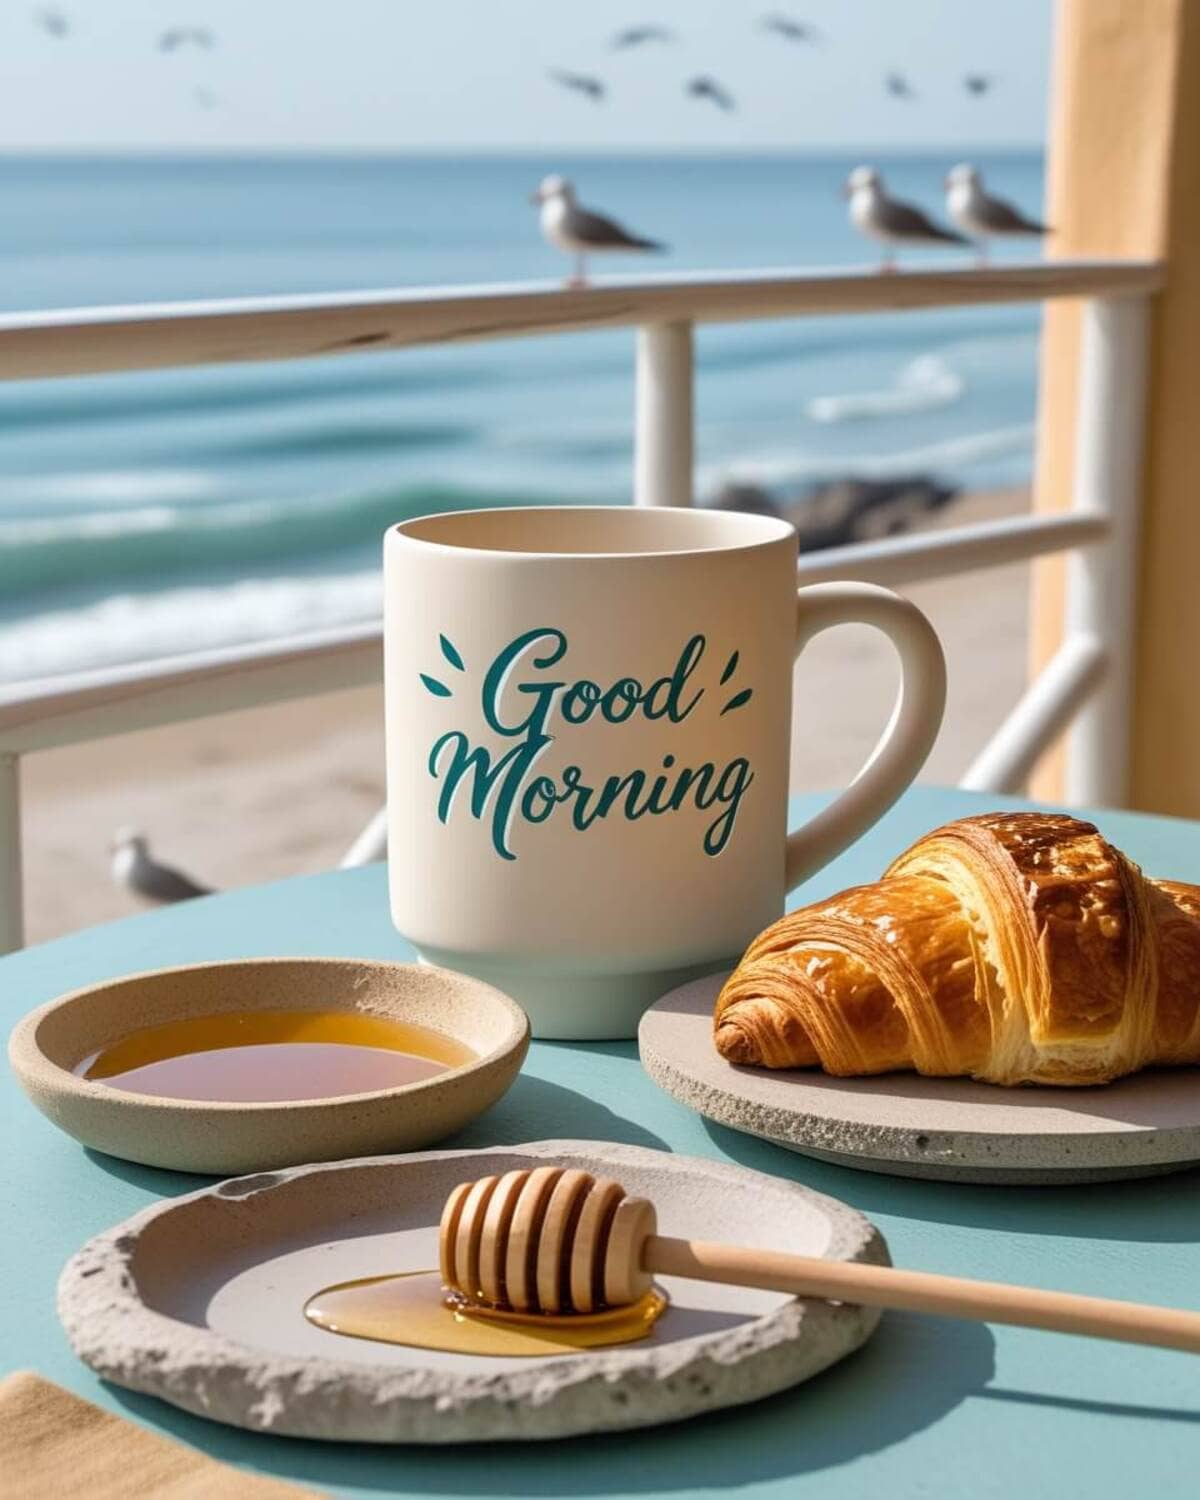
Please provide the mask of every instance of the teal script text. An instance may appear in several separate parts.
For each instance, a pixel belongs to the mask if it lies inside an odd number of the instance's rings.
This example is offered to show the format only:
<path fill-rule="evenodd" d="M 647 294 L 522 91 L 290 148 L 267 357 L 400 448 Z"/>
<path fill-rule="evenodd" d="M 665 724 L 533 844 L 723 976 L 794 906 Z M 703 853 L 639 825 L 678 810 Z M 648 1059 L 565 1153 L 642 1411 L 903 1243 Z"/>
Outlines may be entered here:
<path fill-rule="evenodd" d="M 746 757 L 736 757 L 721 767 L 711 761 L 680 767 L 674 754 L 663 755 L 659 766 L 588 776 L 579 764 L 567 764 L 555 778 L 538 770 L 539 763 L 556 736 L 552 729 L 591 723 L 619 726 L 635 718 L 680 725 L 698 710 L 707 693 L 695 680 L 706 652 L 706 637 L 696 634 L 686 642 L 671 669 L 648 684 L 628 675 L 606 685 L 583 678 L 573 681 L 561 667 L 569 648 L 563 631 L 546 626 L 520 634 L 496 655 L 482 680 L 481 709 L 487 726 L 508 748 L 473 745 L 464 730 L 449 730 L 436 740 L 427 759 L 430 775 L 440 783 L 438 818 L 446 824 L 460 795 L 466 797 L 469 816 L 489 823 L 493 848 L 502 859 L 515 859 L 511 839 L 514 823 L 543 824 L 560 810 L 580 833 L 612 815 L 629 821 L 675 813 L 689 806 L 715 814 L 702 833 L 704 853 L 715 857 L 728 845 L 743 798 L 755 777 Z M 439 697 L 453 697 L 453 690 L 422 673 L 426 688 Z M 443 635 L 442 652 L 457 670 L 466 671 L 460 656 Z M 754 694 L 745 688 L 730 699 L 721 713 L 743 706 Z M 737 652 L 730 657 L 721 681 L 724 685 L 738 664 Z"/>

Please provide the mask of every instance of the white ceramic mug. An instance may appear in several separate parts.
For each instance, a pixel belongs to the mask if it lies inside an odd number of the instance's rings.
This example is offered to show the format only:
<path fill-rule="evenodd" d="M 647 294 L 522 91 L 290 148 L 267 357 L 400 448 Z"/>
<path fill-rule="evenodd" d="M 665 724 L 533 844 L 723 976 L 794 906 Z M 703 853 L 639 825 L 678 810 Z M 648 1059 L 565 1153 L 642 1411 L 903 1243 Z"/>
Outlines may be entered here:
<path fill-rule="evenodd" d="M 538 1037 L 597 1039 L 633 1036 L 642 1011 L 673 985 L 737 959 L 749 940 L 783 912 L 785 892 L 840 852 L 881 815 L 917 774 L 938 732 L 945 695 L 945 664 L 936 634 L 914 605 L 883 588 L 848 582 L 796 588 L 797 541 L 793 527 L 778 519 L 709 510 L 562 507 L 438 514 L 395 525 L 385 538 L 385 663 L 391 908 L 395 924 L 426 960 L 490 981 L 525 1005 Z M 865 622 L 888 634 L 901 658 L 902 684 L 889 726 L 853 784 L 799 832 L 786 836 L 793 658 L 812 635 L 847 622 Z M 820 734 L 823 707 L 813 702 L 800 717 L 800 733 Z"/>

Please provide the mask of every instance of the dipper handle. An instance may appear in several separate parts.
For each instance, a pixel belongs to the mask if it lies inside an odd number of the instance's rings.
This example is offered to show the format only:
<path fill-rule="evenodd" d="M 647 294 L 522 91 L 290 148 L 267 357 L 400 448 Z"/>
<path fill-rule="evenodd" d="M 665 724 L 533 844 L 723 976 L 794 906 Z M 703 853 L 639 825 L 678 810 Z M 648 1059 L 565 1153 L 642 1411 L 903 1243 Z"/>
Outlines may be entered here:
<path fill-rule="evenodd" d="M 468 1302 L 529 1313 L 570 1314 L 635 1303 L 649 1289 L 655 1273 L 760 1288 L 794 1295 L 1017 1325 L 1200 1352 L 1200 1313 L 919 1272 L 892 1267 L 830 1260 L 660 1236 L 652 1202 L 627 1194 L 620 1183 L 576 1169 L 540 1165 L 462 1184 L 448 1197 L 441 1220 L 441 1267 L 444 1284 Z"/>
<path fill-rule="evenodd" d="M 902 1268 L 830 1260 L 652 1235 L 643 1244 L 642 1265 L 646 1271 L 712 1282 L 749 1286 L 787 1293 L 972 1320 L 1004 1323 L 1200 1353 L 1200 1316 L 1197 1312 L 907 1270 Z"/>

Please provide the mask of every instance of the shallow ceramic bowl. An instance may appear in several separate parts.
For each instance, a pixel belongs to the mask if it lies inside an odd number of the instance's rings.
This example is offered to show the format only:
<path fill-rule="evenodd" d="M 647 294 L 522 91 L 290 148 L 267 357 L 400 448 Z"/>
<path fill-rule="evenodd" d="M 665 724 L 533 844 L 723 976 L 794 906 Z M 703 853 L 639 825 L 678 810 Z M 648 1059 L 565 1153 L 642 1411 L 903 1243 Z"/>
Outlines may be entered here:
<path fill-rule="evenodd" d="M 125 976 L 70 993 L 31 1012 L 16 1026 L 9 1043 L 10 1062 L 25 1093 L 54 1124 L 87 1146 L 133 1161 L 180 1171 L 221 1174 L 266 1170 L 299 1163 L 421 1148 L 450 1135 L 499 1099 L 516 1078 L 528 1047 L 530 1024 L 517 1004 L 487 984 L 435 967 L 364 960 L 272 958 L 193 965 Z M 201 1102 L 143 1095 L 79 1077 L 73 1071 L 83 1059 L 134 1031 L 187 1017 L 253 1009 L 352 1010 L 436 1029 L 472 1049 L 476 1060 L 427 1079 L 385 1090 L 319 1099 L 253 1103 Z"/>

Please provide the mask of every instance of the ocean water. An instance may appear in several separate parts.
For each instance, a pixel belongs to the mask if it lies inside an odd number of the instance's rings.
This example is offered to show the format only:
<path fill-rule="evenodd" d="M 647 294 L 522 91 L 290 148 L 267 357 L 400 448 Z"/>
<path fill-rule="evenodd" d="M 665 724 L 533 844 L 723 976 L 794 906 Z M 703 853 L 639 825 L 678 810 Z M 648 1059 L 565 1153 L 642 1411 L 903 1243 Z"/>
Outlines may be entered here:
<path fill-rule="evenodd" d="M 0 384 L 0 681 L 10 682 L 367 619 L 379 613 L 379 536 L 391 521 L 433 510 L 505 503 L 627 503 L 631 486 L 633 332 L 622 330 L 301 362 Z M 260 294 L 558 278 L 566 267 L 541 241 L 528 195 L 547 170 L 567 171 L 584 199 L 671 247 L 651 264 L 674 270 L 851 265 L 869 254 L 848 226 L 839 192 L 850 158 L 532 159 L 19 159 L 0 160 L 0 311 Z M 768 322 L 701 329 L 698 339 L 698 496 L 708 498 L 731 478 L 795 487 L 830 478 L 923 472 L 970 487 L 1021 483 L 1030 475 L 1038 309 L 1017 307 Z M 1035 211 L 1043 194 L 1040 156 L 977 157 L 993 187 Z M 948 155 L 888 159 L 892 188 L 939 209 Z M 621 256 L 596 267 L 635 273 L 644 262 Z"/>

